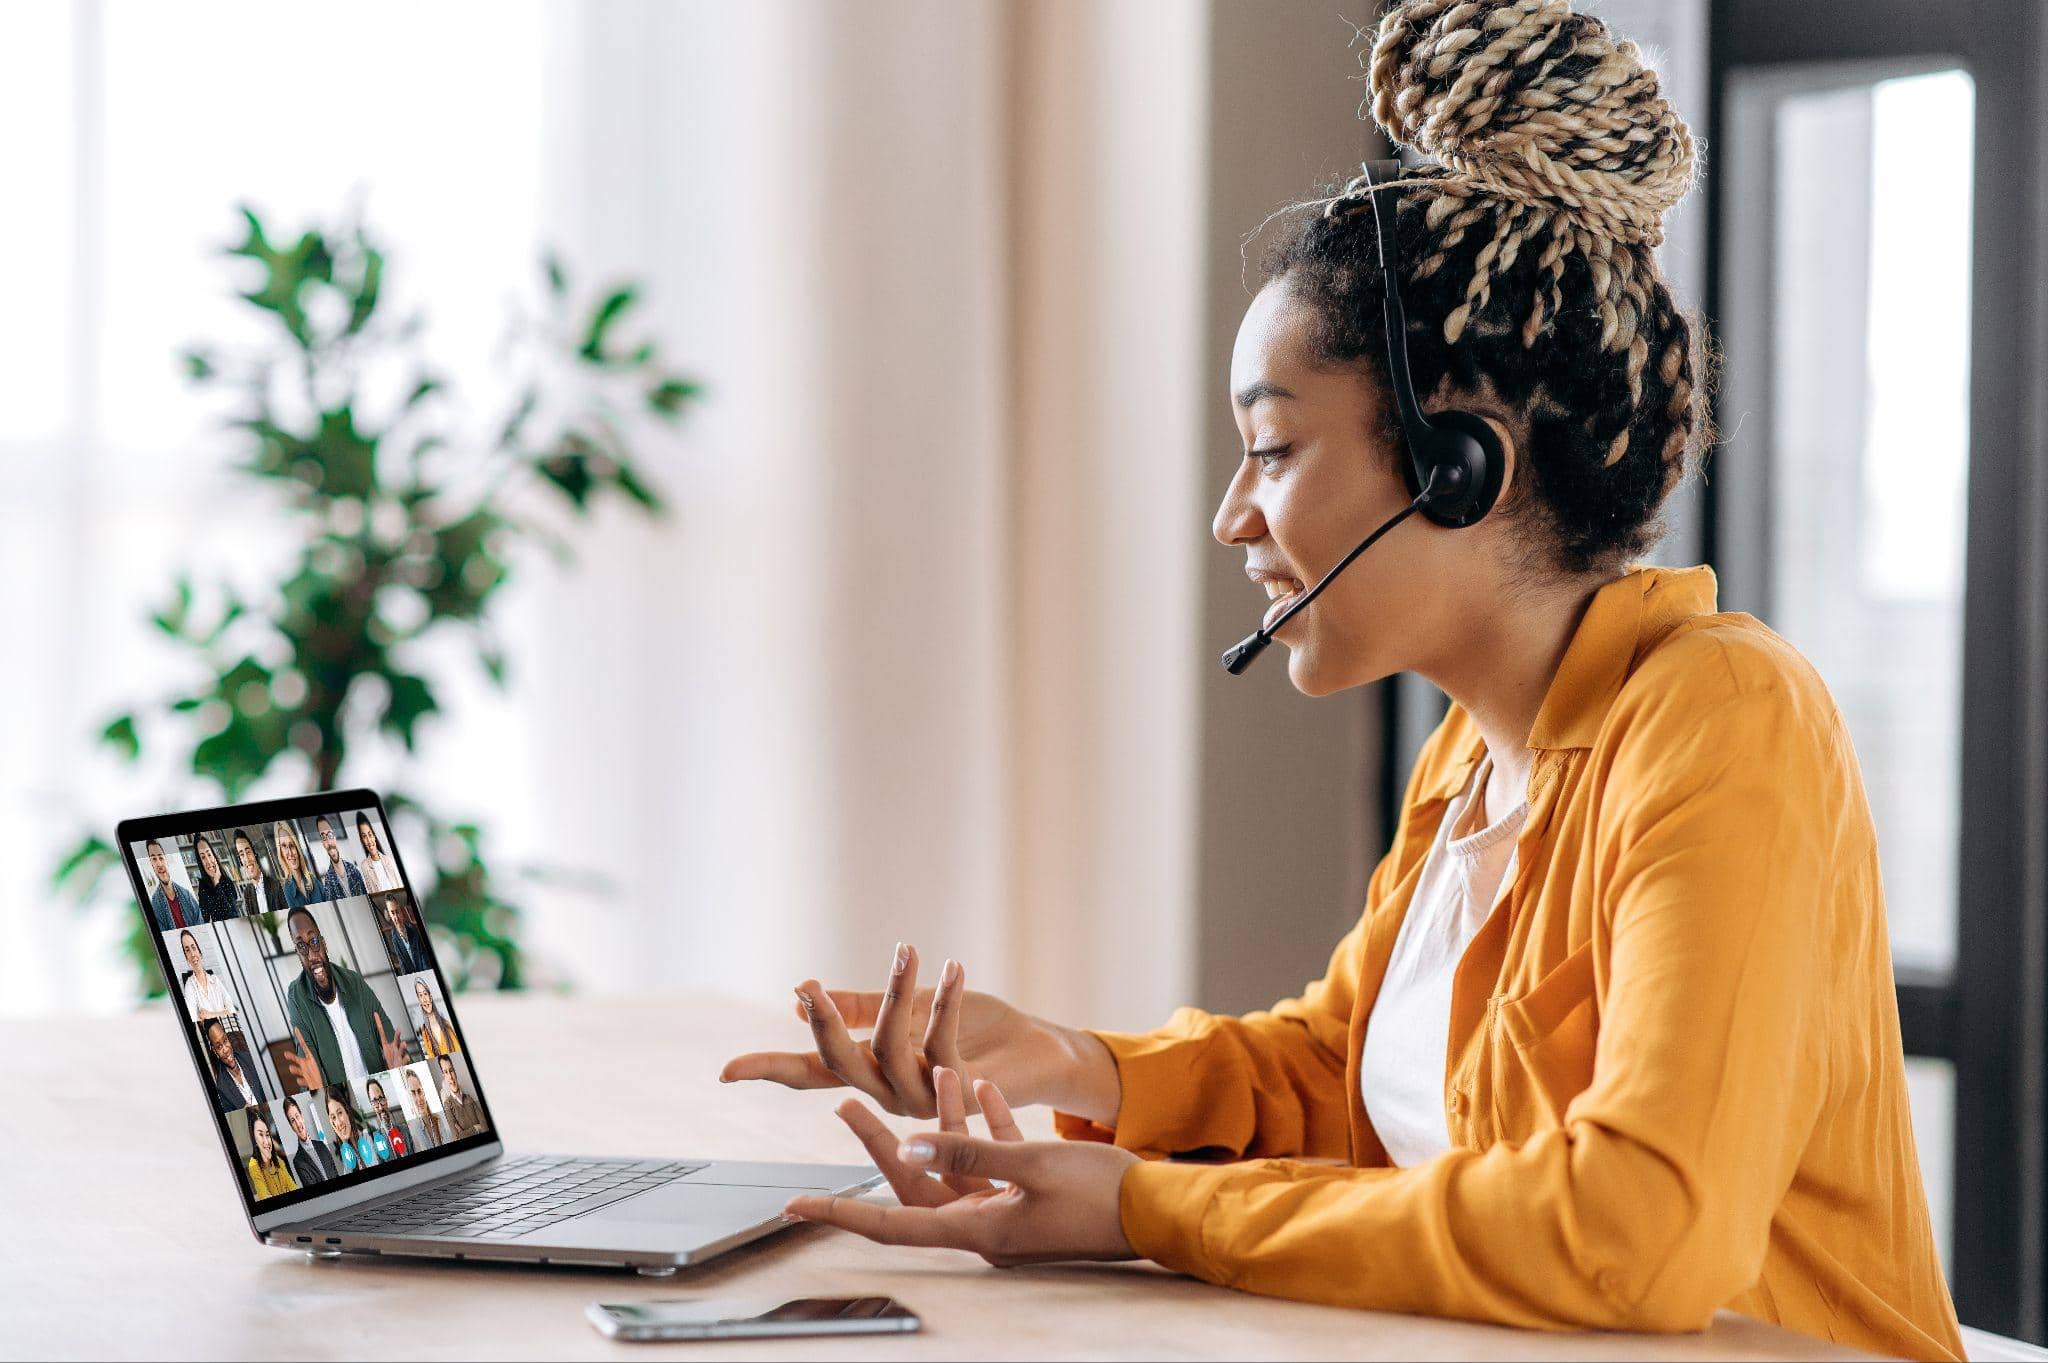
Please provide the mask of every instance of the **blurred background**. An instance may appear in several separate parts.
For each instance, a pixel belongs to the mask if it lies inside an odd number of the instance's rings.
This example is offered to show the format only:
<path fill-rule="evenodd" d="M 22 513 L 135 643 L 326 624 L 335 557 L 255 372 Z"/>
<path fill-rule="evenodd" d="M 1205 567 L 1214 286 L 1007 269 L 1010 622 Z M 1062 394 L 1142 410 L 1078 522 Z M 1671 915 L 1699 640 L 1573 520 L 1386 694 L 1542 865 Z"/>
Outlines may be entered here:
<path fill-rule="evenodd" d="M 406 793 L 419 817 L 393 827 L 415 878 L 444 881 L 428 916 L 471 982 L 611 992 L 713 989 L 778 1004 L 798 977 L 873 981 L 899 938 L 967 962 L 970 981 L 1076 1023 L 1143 1028 L 1184 1002 L 1242 1010 L 1298 990 L 1355 918 L 1410 760 L 1443 700 L 1413 679 L 1309 703 L 1272 667 L 1232 681 L 1212 661 L 1264 608 L 1207 526 L 1238 449 L 1223 386 L 1266 215 L 1384 149 L 1360 110 L 1372 7 L 1292 0 L 491 3 L 301 7 L 80 0 L 0 9 L 0 258 L 11 263 L 0 327 L 0 572 L 11 585 L 0 706 L 13 720 L 0 775 L 0 1016 L 128 1008 L 153 983 L 122 948 L 134 922 L 122 878 L 55 873 L 123 816 L 307 789 L 327 777 Z M 1713 564 L 1725 607 L 1757 613 L 1815 660 L 1848 715 L 1878 818 L 1921 1152 L 1963 1321 L 2040 1340 L 2047 1306 L 2048 502 L 2043 495 L 2042 18 L 2027 1 L 1581 0 L 1643 46 L 1702 147 L 1703 187 L 1670 220 L 1664 268 L 1725 349 L 1720 448 L 1681 493 L 1658 562 Z M 301 462 L 365 443 L 387 477 L 431 435 L 438 481 L 494 517 L 435 606 L 453 529 L 385 527 L 375 496 L 298 481 Z M 399 585 L 355 613 L 306 585 L 348 581 L 384 535 Z M 361 623 L 362 650 L 316 667 L 276 622 Z M 289 431 L 362 379 L 343 445 L 295 444 Z M 629 388 L 630 418 L 578 426 L 604 382 Z M 269 445 L 236 403 L 269 383 L 281 434 Z M 568 364 L 519 360 L 537 330 Z M 540 425 L 504 435 L 532 391 Z"/>

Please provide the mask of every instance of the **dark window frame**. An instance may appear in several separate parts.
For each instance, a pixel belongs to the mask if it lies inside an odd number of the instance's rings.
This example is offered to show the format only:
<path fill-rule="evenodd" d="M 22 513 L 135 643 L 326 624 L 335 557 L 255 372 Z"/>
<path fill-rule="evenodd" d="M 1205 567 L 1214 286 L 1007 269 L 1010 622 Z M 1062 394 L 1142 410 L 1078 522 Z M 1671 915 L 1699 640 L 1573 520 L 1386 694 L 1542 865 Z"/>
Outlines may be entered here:
<path fill-rule="evenodd" d="M 1757 172 L 1727 138 L 1725 88 L 1733 73 L 1820 63 L 1911 63 L 1944 55 L 1968 68 L 1976 85 L 1970 464 L 1968 487 L 1957 959 L 1953 973 L 1898 972 L 1900 1018 L 1907 1053 L 1945 1058 L 1955 1065 L 1955 1179 L 1950 1278 L 1959 1316 L 1970 1325 L 2040 1341 L 2048 1324 L 2048 1283 L 2043 1270 L 2048 1181 L 2044 1181 L 2044 1016 L 2048 1010 L 2048 660 L 2048 480 L 2039 448 L 2045 387 L 2037 380 L 2043 302 L 2041 216 L 2042 17 L 2028 0 L 1845 0 L 1789 6 L 1779 0 L 1714 0 L 1710 24 L 1708 313 L 1718 335 L 1732 281 L 1722 274 L 1730 195 Z M 1767 578 L 1769 565 L 1755 537 L 1755 513 L 1768 489 L 1718 487 L 1710 468 L 1703 518 L 1709 559 L 1721 572 Z M 1722 337 L 1732 358 L 1742 338 Z"/>

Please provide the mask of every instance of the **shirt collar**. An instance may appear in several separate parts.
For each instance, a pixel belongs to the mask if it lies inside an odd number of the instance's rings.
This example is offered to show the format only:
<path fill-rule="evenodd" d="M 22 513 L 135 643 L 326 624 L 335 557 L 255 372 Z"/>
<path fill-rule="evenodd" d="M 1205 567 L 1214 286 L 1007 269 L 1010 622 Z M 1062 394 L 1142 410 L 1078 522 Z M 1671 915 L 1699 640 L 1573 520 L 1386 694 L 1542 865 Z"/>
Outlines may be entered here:
<path fill-rule="evenodd" d="M 1716 610 L 1717 584 L 1712 569 L 1703 565 L 1686 568 L 1639 567 L 1597 591 L 1587 607 L 1546 692 L 1527 741 L 1533 751 L 1591 748 L 1614 701 L 1645 651 L 1685 618 Z M 1451 798 L 1461 789 L 1484 750 L 1483 739 L 1459 711 L 1470 731 L 1467 750 L 1446 761 L 1424 796 Z"/>

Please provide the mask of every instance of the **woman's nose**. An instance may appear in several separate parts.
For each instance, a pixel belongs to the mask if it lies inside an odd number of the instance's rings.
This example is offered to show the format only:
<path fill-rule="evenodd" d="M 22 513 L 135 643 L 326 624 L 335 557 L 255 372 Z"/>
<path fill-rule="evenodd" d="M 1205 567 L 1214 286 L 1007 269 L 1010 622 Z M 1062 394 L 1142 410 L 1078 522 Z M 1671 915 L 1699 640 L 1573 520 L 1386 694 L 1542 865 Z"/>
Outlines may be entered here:
<path fill-rule="evenodd" d="M 1253 468 L 1251 460 L 1245 460 L 1227 488 L 1212 523 L 1212 533 L 1221 544 L 1230 547 L 1257 540 L 1267 532 L 1263 518 L 1250 494 L 1249 483 Z"/>

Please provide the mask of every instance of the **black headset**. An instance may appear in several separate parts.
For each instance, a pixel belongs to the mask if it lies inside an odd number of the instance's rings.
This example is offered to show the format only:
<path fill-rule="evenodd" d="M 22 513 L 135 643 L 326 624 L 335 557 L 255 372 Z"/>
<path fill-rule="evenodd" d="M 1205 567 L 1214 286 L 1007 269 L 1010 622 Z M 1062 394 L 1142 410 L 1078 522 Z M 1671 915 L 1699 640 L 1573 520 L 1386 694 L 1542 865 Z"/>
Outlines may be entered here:
<path fill-rule="evenodd" d="M 1405 317 L 1395 262 L 1398 258 L 1394 207 L 1387 201 L 1391 195 L 1373 189 L 1382 181 L 1398 178 L 1403 167 L 1397 159 L 1363 162 L 1361 177 L 1372 205 L 1380 267 L 1385 288 L 1385 324 L 1389 383 L 1394 393 L 1408 456 L 1402 467 L 1413 500 L 1359 544 L 1271 623 L 1224 652 L 1221 662 L 1232 675 L 1241 674 L 1270 643 L 1275 632 L 1315 599 L 1337 576 L 1382 536 L 1417 510 L 1436 525 L 1457 529 L 1477 523 L 1491 511 L 1500 493 L 1506 460 L 1496 431 L 1478 414 L 1458 409 L 1423 415 L 1414 391 L 1406 344 Z"/>

